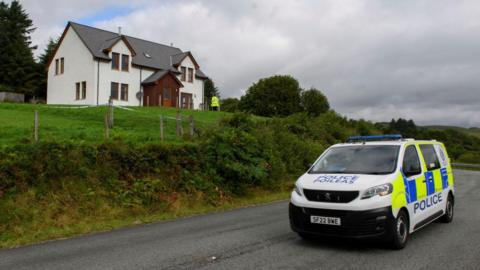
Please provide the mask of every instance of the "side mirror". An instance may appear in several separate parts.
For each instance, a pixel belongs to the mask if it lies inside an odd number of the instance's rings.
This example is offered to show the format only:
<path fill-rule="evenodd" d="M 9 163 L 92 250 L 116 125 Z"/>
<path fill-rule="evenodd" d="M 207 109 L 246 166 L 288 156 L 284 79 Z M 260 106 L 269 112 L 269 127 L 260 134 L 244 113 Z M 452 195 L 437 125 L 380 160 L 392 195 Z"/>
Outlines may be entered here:
<path fill-rule="evenodd" d="M 403 169 L 405 176 L 408 176 L 406 177 L 417 175 L 421 173 L 421 169 L 419 168 L 415 168 L 412 166 L 409 167 L 405 169 Z"/>

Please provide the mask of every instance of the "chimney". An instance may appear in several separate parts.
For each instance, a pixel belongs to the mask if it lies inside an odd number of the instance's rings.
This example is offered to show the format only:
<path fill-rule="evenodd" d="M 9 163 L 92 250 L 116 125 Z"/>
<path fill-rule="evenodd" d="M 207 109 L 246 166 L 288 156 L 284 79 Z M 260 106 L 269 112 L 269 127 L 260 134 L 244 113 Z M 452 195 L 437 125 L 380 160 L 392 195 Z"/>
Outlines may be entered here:
<path fill-rule="evenodd" d="M 122 29 L 122 27 L 120 26 L 118 26 L 118 35 L 122 35 L 121 31 Z"/>

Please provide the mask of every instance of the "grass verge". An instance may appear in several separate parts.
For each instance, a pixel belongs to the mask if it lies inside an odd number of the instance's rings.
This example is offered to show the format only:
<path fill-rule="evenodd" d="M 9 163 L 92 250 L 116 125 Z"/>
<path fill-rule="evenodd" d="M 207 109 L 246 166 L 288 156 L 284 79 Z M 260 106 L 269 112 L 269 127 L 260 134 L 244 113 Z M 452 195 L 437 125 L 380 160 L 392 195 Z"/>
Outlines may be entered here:
<path fill-rule="evenodd" d="M 11 202 L 17 204 L 19 210 L 25 207 L 29 207 L 30 218 L 22 219 L 22 223 L 16 225 L 13 230 L 3 231 L 0 237 L 0 248 L 11 248 L 51 240 L 67 238 L 89 233 L 99 232 L 143 224 L 222 211 L 287 199 L 291 190 L 291 184 L 286 184 L 276 190 L 268 190 L 257 188 L 249 190 L 246 196 L 227 198 L 217 204 L 208 203 L 199 196 L 195 196 L 184 194 L 176 194 L 176 200 L 167 206 L 156 209 L 148 209 L 133 206 L 128 208 L 115 206 L 101 200 L 93 200 L 90 205 L 75 206 L 72 202 L 68 202 L 68 196 L 55 194 L 56 200 L 63 201 L 63 205 L 69 205 L 62 209 L 58 209 L 59 202 L 52 202 L 48 203 L 44 200 L 36 206 L 30 206 L 24 204 L 32 201 L 32 192 L 26 194 Z"/>

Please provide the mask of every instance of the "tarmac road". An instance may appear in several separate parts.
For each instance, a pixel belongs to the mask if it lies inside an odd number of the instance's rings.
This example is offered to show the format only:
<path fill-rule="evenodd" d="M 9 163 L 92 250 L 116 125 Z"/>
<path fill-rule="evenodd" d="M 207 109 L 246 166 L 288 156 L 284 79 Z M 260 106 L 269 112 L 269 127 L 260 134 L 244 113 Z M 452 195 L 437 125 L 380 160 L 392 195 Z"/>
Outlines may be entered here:
<path fill-rule="evenodd" d="M 284 201 L 265 205 L 147 225 L 143 225 L 101 233 L 0 251 L 0 269 L 398 269 L 480 269 L 480 172 L 455 170 L 456 200 L 454 221 L 449 224 L 433 223 L 412 235 L 406 248 L 396 252 L 374 242 L 362 242 L 346 240 L 308 241 L 303 240 L 290 230 L 288 219 L 288 202 Z"/>

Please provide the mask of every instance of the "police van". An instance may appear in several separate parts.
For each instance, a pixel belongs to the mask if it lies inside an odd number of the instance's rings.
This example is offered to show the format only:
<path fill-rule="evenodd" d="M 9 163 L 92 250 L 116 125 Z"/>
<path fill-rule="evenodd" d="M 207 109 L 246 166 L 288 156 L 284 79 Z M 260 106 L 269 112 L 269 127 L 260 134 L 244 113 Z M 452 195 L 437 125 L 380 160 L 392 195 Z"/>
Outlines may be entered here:
<path fill-rule="evenodd" d="M 409 235 L 436 220 L 448 223 L 453 220 L 454 194 L 454 182 L 450 160 L 444 145 L 436 141 L 423 141 L 411 139 L 405 139 L 400 135 L 382 135 L 380 136 L 359 136 L 351 137 L 344 143 L 334 145 L 327 149 L 297 181 L 291 195 L 289 213 L 291 228 L 303 238 L 310 238 L 316 236 L 331 236 L 361 238 L 381 238 L 389 241 L 393 248 L 400 249 L 406 245 Z"/>

